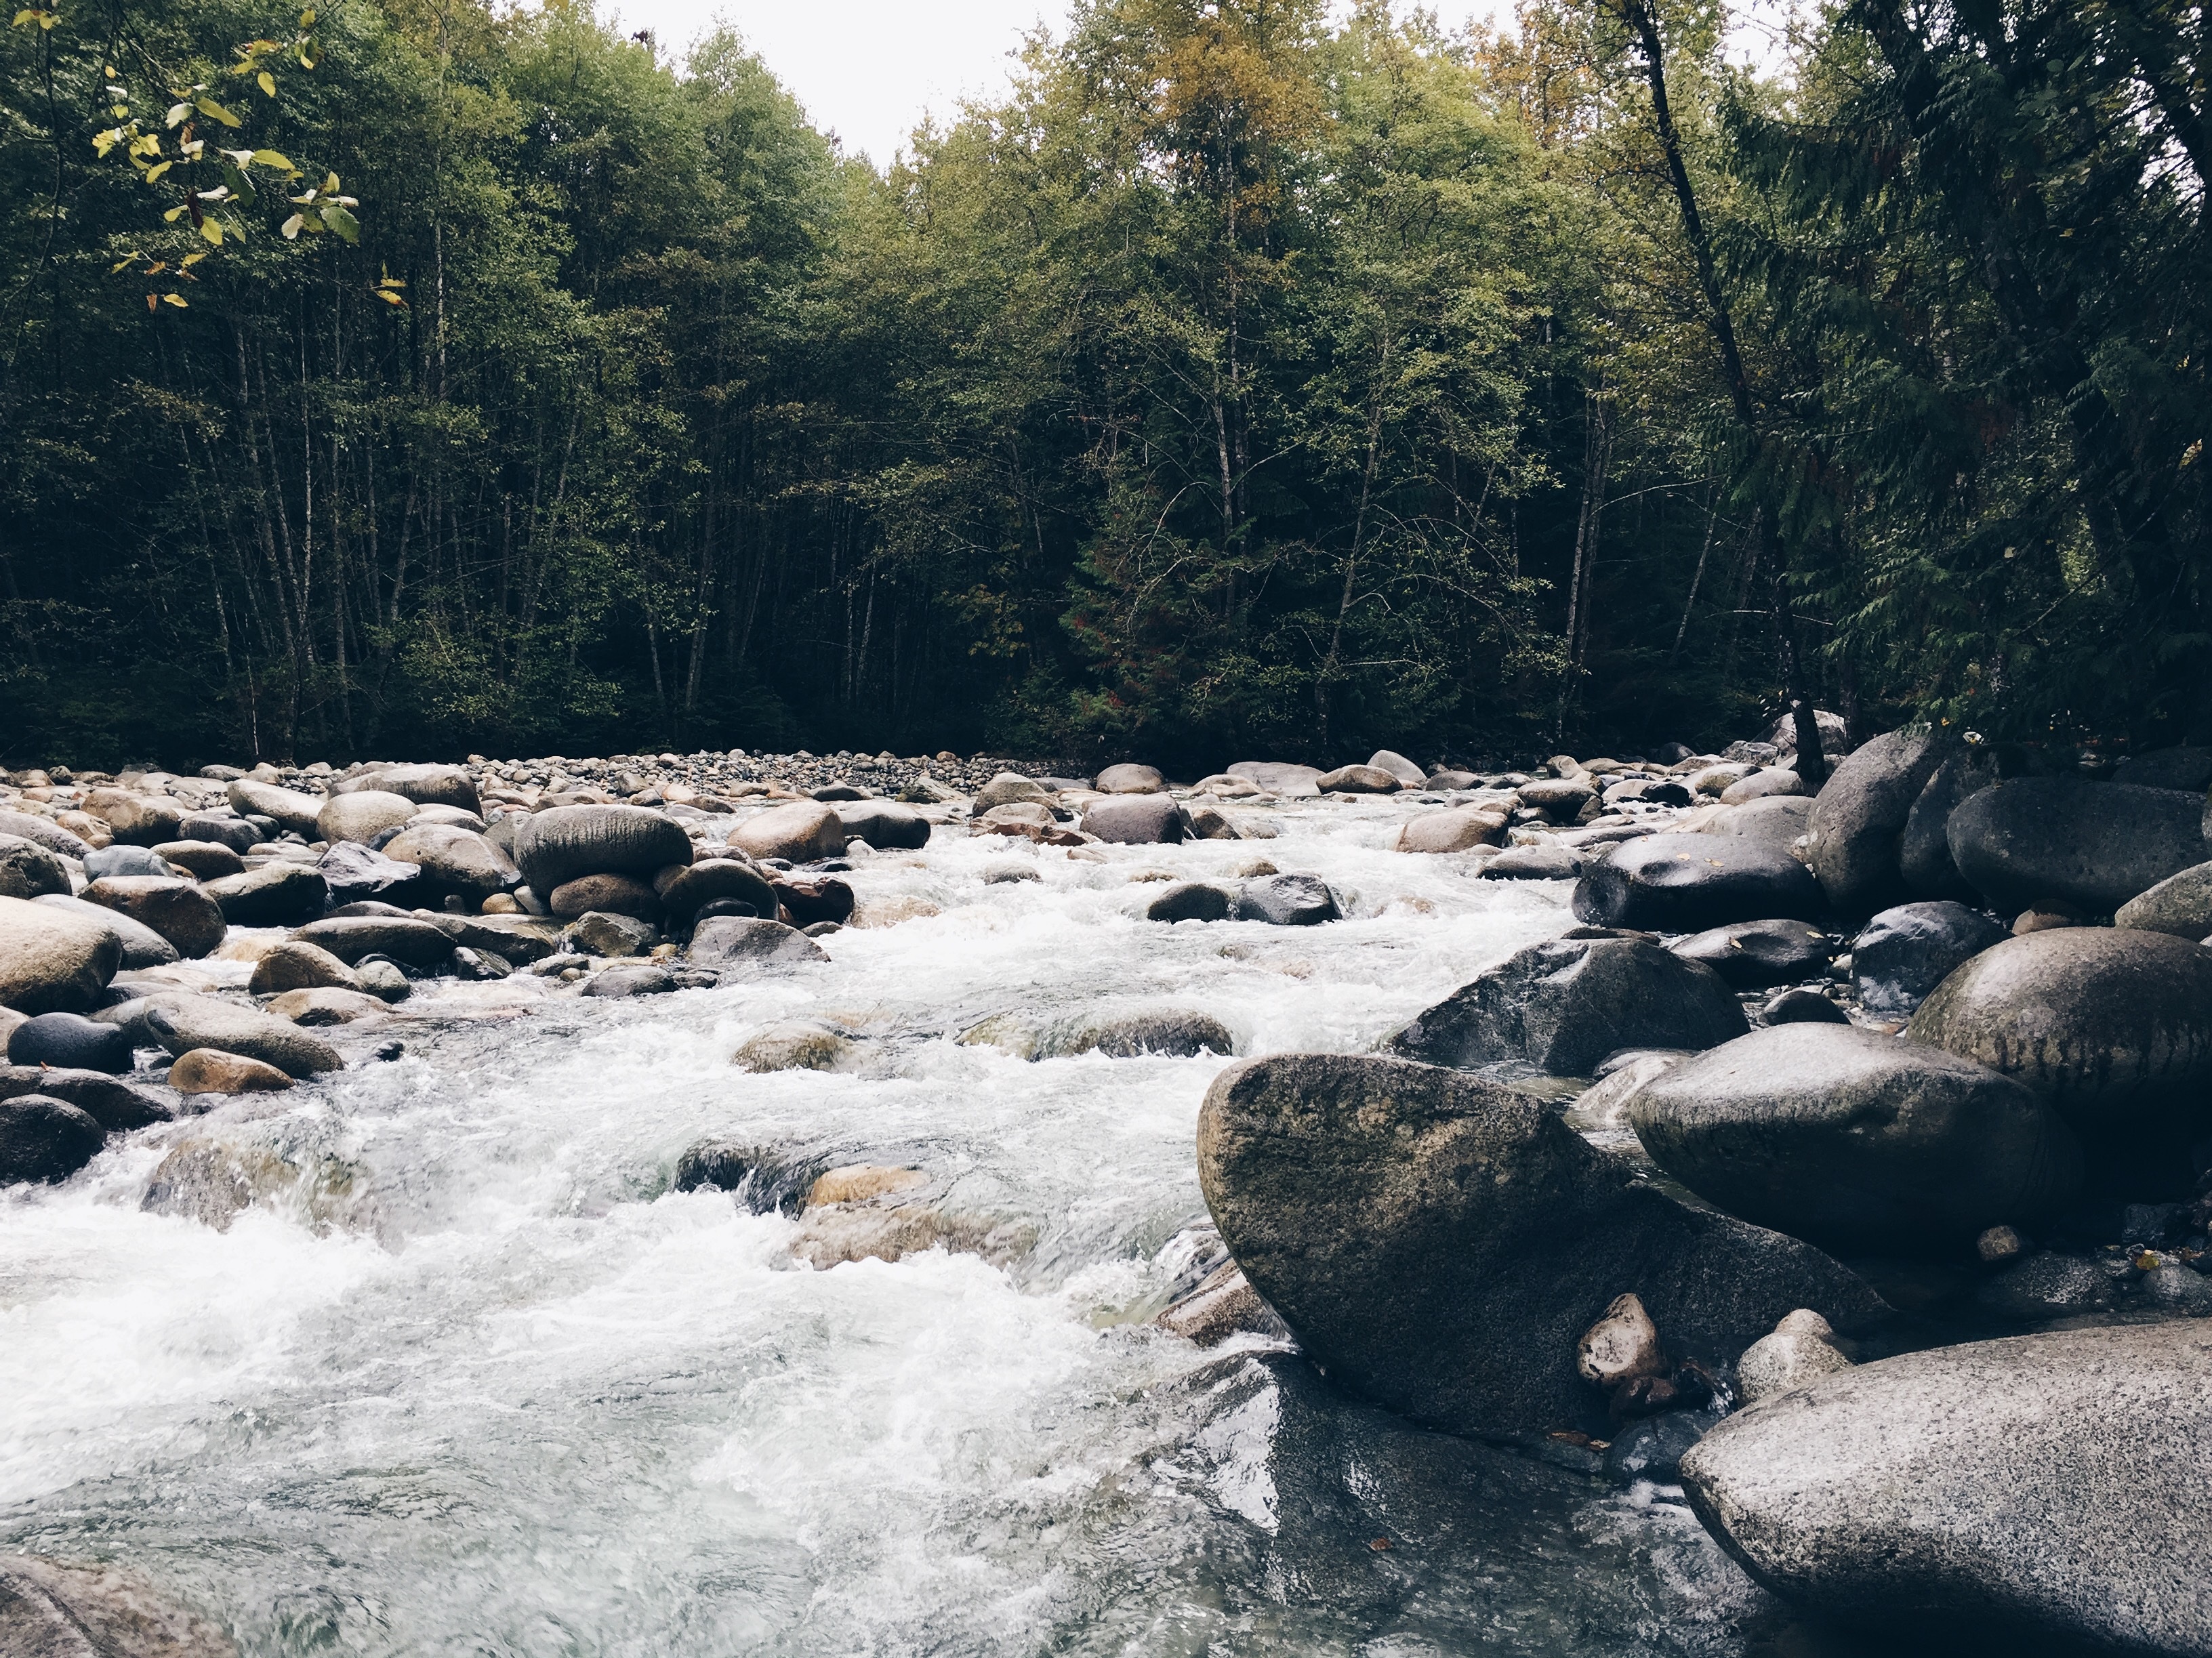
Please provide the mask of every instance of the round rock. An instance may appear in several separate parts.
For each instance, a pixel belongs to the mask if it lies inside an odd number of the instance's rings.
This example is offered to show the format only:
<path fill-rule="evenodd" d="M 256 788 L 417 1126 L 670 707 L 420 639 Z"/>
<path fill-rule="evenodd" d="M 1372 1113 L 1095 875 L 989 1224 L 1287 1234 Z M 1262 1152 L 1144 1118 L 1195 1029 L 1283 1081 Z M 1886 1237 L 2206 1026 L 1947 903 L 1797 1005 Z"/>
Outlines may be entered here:
<path fill-rule="evenodd" d="M 1693 932 L 1730 923 L 1769 918 L 1810 920 L 1824 909 L 1821 888 L 1804 865 L 1788 855 L 1753 841 L 1692 834 L 1651 835 L 1620 843 L 1598 861 L 1587 863 L 1572 899 L 1576 917 L 1594 925 L 1647 931 Z"/>
<path fill-rule="evenodd" d="M 1899 906 L 1876 914 L 1852 942 L 1852 973 L 1862 1004 L 1869 1013 L 1911 1014 L 1957 968 L 2011 935 L 2002 925 L 1954 901 L 1931 901 Z"/>
<path fill-rule="evenodd" d="M 2207 801 L 2202 794 L 2070 777 L 2035 777 L 2002 782 L 1973 794 L 1950 814 L 1947 841 L 1960 876 L 1996 908 L 2009 912 L 2053 902 L 2086 914 L 2108 914 L 2164 881 L 2206 861 L 2208 849 L 2203 828 Z"/>
<path fill-rule="evenodd" d="M 283 1071 L 265 1062 L 228 1052 L 205 1048 L 191 1049 L 177 1057 L 167 1075 L 168 1085 L 185 1095 L 227 1095 L 281 1090 L 292 1087 L 294 1079 Z"/>
<path fill-rule="evenodd" d="M 222 944 L 227 925 L 221 907 L 195 882 L 179 878 L 131 876 L 103 878 L 89 884 L 82 896 L 86 902 L 113 910 L 161 935 L 185 958 L 195 959 L 210 955 Z"/>
<path fill-rule="evenodd" d="M 846 829 L 838 811 L 828 805 L 806 800 L 770 809 L 744 821 L 729 835 L 730 843 L 754 859 L 779 858 L 795 864 L 840 856 L 845 850 Z"/>
<path fill-rule="evenodd" d="M 526 818 L 516 833 L 514 860 L 532 890 L 543 895 L 583 875 L 605 873 L 631 875 L 648 881 L 657 871 L 672 864 L 690 864 L 693 855 L 690 840 L 679 824 L 653 811 L 627 805 L 582 805 L 551 808 Z"/>
<path fill-rule="evenodd" d="M 0 832 L 0 896 L 29 900 L 47 894 L 69 894 L 72 889 L 68 872 L 58 855 L 29 839 Z"/>
<path fill-rule="evenodd" d="M 73 909 L 0 896 L 0 1005 L 26 1014 L 89 1011 L 120 967 L 125 949 L 115 928 Z"/>
<path fill-rule="evenodd" d="M 0 1187 L 21 1182 L 56 1183 L 66 1179 L 89 1163 L 103 1146 L 106 1133 L 89 1114 L 59 1099 L 33 1094 L 0 1101 Z"/>
<path fill-rule="evenodd" d="M 319 837 L 331 844 L 345 841 L 367 842 L 381 831 L 404 826 L 416 815 L 416 803 L 401 795 L 371 788 L 332 795 L 321 807 L 317 818 Z"/>
<path fill-rule="evenodd" d="M 1082 831 L 1113 844 L 1161 844 L 1178 842 L 1188 837 L 1191 827 L 1182 807 L 1170 797 L 1158 793 L 1111 797 L 1091 803 L 1082 818 Z"/>
<path fill-rule="evenodd" d="M 126 1032 L 115 1025 L 99 1023 L 74 1013 L 55 1012 L 34 1017 L 11 1031 L 6 1045 L 6 1056 L 11 1065 L 52 1066 L 122 1075 L 134 1069 L 133 1043 Z"/>
<path fill-rule="evenodd" d="M 1711 967 L 1732 988 L 1755 989 L 1796 982 L 1826 973 L 1832 950 L 1827 935 L 1804 921 L 1777 919 L 1744 922 L 1706 931 L 1680 941 L 1670 947 L 1680 957 Z"/>

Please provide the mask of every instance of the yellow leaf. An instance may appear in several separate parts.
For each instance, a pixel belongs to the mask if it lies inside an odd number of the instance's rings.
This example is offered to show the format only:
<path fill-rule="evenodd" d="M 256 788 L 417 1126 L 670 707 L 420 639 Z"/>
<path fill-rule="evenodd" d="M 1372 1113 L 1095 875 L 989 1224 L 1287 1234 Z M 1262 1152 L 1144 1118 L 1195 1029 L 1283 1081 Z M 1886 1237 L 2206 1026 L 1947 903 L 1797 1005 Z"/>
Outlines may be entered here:
<path fill-rule="evenodd" d="M 234 128 L 240 125 L 240 119 L 211 98 L 202 96 L 195 100 L 200 112 L 229 127 Z"/>
<path fill-rule="evenodd" d="M 213 246 L 220 246 L 224 237 L 219 220 L 211 216 L 203 217 L 199 228 L 203 237 Z"/>
<path fill-rule="evenodd" d="M 183 267 L 187 268 L 208 257 L 203 252 L 195 252 L 183 257 L 180 263 Z"/>
<path fill-rule="evenodd" d="M 396 307 L 404 307 L 406 302 L 403 296 L 394 292 L 380 289 L 374 290 L 376 297 Z"/>
<path fill-rule="evenodd" d="M 174 294 L 161 295 L 163 302 L 179 308 L 188 308 L 188 302 L 182 296 Z"/>
<path fill-rule="evenodd" d="M 276 84 L 272 76 L 267 70 L 263 70 L 257 76 L 257 83 L 264 94 L 273 98 L 276 94 Z"/>
<path fill-rule="evenodd" d="M 165 222 L 173 223 L 186 212 L 185 208 L 180 205 L 167 210 L 163 216 Z"/>
<path fill-rule="evenodd" d="M 150 184 L 155 182 L 174 165 L 173 161 L 164 161 L 149 168 L 145 175 L 146 181 Z"/>
<path fill-rule="evenodd" d="M 271 149 L 259 149 L 252 152 L 251 158 L 253 163 L 290 173 L 298 171 L 285 155 Z"/>
<path fill-rule="evenodd" d="M 312 27 L 317 18 L 317 13 L 310 7 L 301 13 L 301 27 L 304 28 Z"/>
<path fill-rule="evenodd" d="M 134 252 L 110 267 L 110 274 L 117 274 L 134 262 L 138 256 Z"/>

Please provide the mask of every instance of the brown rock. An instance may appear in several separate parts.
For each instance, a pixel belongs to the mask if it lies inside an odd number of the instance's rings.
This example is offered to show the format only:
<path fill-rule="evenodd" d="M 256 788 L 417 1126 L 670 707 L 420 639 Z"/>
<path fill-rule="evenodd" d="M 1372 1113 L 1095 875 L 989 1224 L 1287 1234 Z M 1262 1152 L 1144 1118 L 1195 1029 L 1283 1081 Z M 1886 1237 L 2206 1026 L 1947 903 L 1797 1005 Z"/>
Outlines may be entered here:
<path fill-rule="evenodd" d="M 768 810 L 740 824 L 729 838 L 732 842 L 753 858 L 781 858 L 798 864 L 843 854 L 846 838 L 842 820 L 830 806 L 808 799 Z"/>
<path fill-rule="evenodd" d="M 346 1023 L 388 1011 L 387 1005 L 376 996 L 355 989 L 318 987 L 289 990 L 274 997 L 264 1005 L 267 1012 L 303 1027 L 319 1027 Z"/>
<path fill-rule="evenodd" d="M 194 882 L 185 878 L 149 876 L 117 876 L 94 881 L 81 894 L 84 900 L 126 916 L 156 932 L 188 959 L 208 957 L 222 943 L 226 925 L 221 907 Z"/>
<path fill-rule="evenodd" d="M 591 913 L 621 914 L 647 921 L 657 921 L 662 912 L 662 904 L 649 885 L 635 878 L 623 875 L 601 874 L 584 876 L 555 889 L 547 899 L 553 915 L 570 920 Z"/>
<path fill-rule="evenodd" d="M 287 993 L 303 989 L 337 988 L 358 993 L 362 987 L 360 979 L 342 959 L 315 944 L 292 939 L 276 944 L 258 958 L 247 988 L 256 995 Z"/>
<path fill-rule="evenodd" d="M 293 1086 L 293 1079 L 279 1068 L 259 1060 L 213 1048 L 193 1048 L 177 1057 L 167 1078 L 170 1086 L 184 1095 L 234 1094 L 281 1090 Z"/>
<path fill-rule="evenodd" d="M 243 859 L 231 847 L 213 841 L 189 840 L 161 843 L 153 848 L 155 853 L 173 866 L 186 872 L 193 879 L 203 882 L 244 873 L 246 867 Z"/>

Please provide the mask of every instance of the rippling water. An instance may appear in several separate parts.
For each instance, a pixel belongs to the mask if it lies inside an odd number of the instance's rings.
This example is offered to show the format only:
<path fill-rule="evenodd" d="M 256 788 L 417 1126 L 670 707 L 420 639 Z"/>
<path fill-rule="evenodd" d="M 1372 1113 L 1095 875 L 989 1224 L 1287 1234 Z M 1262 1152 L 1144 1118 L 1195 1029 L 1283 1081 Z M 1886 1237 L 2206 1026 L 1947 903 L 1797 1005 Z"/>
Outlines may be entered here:
<path fill-rule="evenodd" d="M 1204 1009 L 1236 1032 L 1239 1053 L 1360 1049 L 1511 950 L 1570 926 L 1564 885 L 1477 884 L 1455 860 L 1389 853 L 1398 812 L 1381 805 L 1281 811 L 1277 841 L 1109 849 L 1102 864 L 989 837 L 866 860 L 850 878 L 863 899 L 924 898 L 941 914 L 828 938 L 832 963 L 757 981 L 633 1002 L 576 999 L 530 980 L 423 991 L 389 1027 L 408 1054 L 207 1120 L 122 1139 L 68 1186 L 0 1197 L 0 1549 L 126 1561 L 227 1623 L 246 1655 L 1026 1654 L 1820 1652 L 1727 1561 L 1669 1490 L 1621 1490 L 1330 1401 L 1303 1364 L 1254 1344 L 1204 1353 L 1146 1322 L 1200 1268 L 1211 1241 L 1192 1157 L 1197 1108 L 1224 1059 L 1021 1060 L 952 1039 L 981 1017 L 1163 1005 Z M 809 1271 L 792 1260 L 794 1220 L 670 1185 L 679 1152 L 706 1136 L 930 1171 L 951 1206 L 1032 1229 L 1035 1247 L 1004 1267 L 943 1252 Z M 225 1231 L 139 1208 L 167 1142 L 212 1130 L 338 1175 L 319 1199 L 257 1205 Z M 1220 877 L 1255 855 L 1332 881 L 1353 918 L 1321 929 L 1141 922 L 1142 870 Z M 728 1062 L 748 1035 L 797 1016 L 833 1021 L 860 1038 L 853 1071 L 750 1076 Z M 986 885 L 987 865 L 1030 862 L 1041 881 Z M 208 963 L 205 981 L 242 983 L 245 968 Z"/>

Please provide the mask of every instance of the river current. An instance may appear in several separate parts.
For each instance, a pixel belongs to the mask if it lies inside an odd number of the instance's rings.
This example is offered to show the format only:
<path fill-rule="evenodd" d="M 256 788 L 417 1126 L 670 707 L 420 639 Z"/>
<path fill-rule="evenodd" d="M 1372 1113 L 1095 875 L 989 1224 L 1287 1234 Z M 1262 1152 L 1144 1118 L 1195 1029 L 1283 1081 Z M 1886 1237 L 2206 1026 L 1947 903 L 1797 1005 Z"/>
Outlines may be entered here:
<path fill-rule="evenodd" d="M 0 1195 L 0 1551 L 125 1563 L 224 1624 L 245 1655 L 1189 1654 L 1834 1654 L 1848 1649 L 1796 1627 L 1713 1546 L 1672 1488 L 1621 1487 L 1333 1400 L 1302 1363 L 1250 1337 L 1206 1352 L 1149 1323 L 1217 1257 L 1192 1152 L 1200 1100 L 1227 1058 L 1024 1060 L 955 1039 L 981 1019 L 1168 1005 L 1209 1011 L 1235 1033 L 1238 1053 L 1369 1050 L 1394 1027 L 1518 947 L 1572 926 L 1564 884 L 1479 883 L 1460 860 L 1388 851 L 1405 808 L 1380 802 L 1238 811 L 1279 829 L 1277 840 L 1099 849 L 1100 862 L 947 828 L 924 851 L 861 859 L 850 876 L 864 908 L 917 899 L 939 913 L 828 938 L 829 964 L 635 1001 L 578 999 L 539 979 L 425 985 L 374 1033 L 335 1032 L 356 1063 L 334 1078 L 125 1138 L 67 1185 Z M 678 1156 L 707 1138 L 783 1149 L 817 1165 L 889 1163 L 925 1169 L 951 1209 L 988 1217 L 1027 1243 L 999 1263 L 942 1250 L 813 1270 L 792 1256 L 799 1221 L 713 1190 L 673 1190 Z M 1332 882 L 1350 919 L 1319 928 L 1141 921 L 1148 872 L 1219 878 L 1258 857 Z M 179 1139 L 216 1135 L 262 1193 L 227 1229 L 141 1207 L 155 1169 Z M 730 1063 L 738 1044 L 770 1023 L 825 1020 L 856 1038 L 850 1069 L 752 1075 Z M 243 985 L 245 965 L 212 960 L 172 971 L 196 985 Z M 985 869 L 1016 861 L 1041 878 L 987 884 Z"/>

